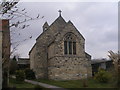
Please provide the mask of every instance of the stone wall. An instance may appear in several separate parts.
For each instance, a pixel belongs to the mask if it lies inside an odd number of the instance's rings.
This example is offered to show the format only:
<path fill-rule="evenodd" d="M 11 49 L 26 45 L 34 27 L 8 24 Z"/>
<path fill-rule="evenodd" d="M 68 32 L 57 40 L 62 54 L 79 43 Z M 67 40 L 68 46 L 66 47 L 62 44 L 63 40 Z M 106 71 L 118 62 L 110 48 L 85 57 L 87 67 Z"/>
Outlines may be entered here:
<path fill-rule="evenodd" d="M 48 50 L 48 58 L 54 57 L 55 53 L 55 43 L 53 43 L 49 45 Z"/>
<path fill-rule="evenodd" d="M 36 48 L 37 46 L 36 51 L 36 56 L 37 54 L 36 59 L 36 64 L 35 62 L 36 68 L 36 72 L 37 78 L 47 78 L 47 50 L 46 52 L 47 48 L 46 47 L 41 45 L 40 47 L 39 44 L 36 43 Z"/>
<path fill-rule="evenodd" d="M 91 76 L 91 68 L 88 66 L 85 65 L 89 65 L 87 60 L 83 58 L 75 56 L 57 56 L 52 58 L 51 58 L 48 63 L 48 77 L 49 79 L 58 80 L 77 80 L 83 78 L 85 78 L 85 74 L 88 74 L 86 75 Z"/>
<path fill-rule="evenodd" d="M 30 69 L 34 69 L 32 70 L 35 71 L 35 54 L 36 48 L 36 44 L 35 44 L 32 49 L 33 50 L 29 53 L 30 63 Z"/>
<path fill-rule="evenodd" d="M 48 78 L 48 64 L 47 66 L 48 60 L 48 46 L 55 40 L 55 36 L 57 35 L 59 30 L 63 28 L 65 25 L 65 23 L 63 19 L 61 18 L 59 18 L 53 23 L 52 24 L 48 29 L 49 30 L 45 30 L 36 40 L 36 64 L 35 62 L 36 68 L 36 74 L 38 78 Z M 62 21 L 62 25 L 61 27 L 61 23 Z"/>
<path fill-rule="evenodd" d="M 63 32 L 58 33 L 55 40 L 54 44 L 51 44 L 51 46 L 49 46 L 48 53 L 49 51 L 48 56 L 49 56 L 48 61 L 48 77 L 49 79 L 58 80 L 77 80 L 83 78 L 85 78 L 86 73 L 88 76 L 88 77 L 92 76 L 92 70 L 91 65 L 90 58 L 86 57 L 85 48 L 84 49 L 85 43 L 85 41 L 83 37 L 77 30 L 70 21 L 66 26 L 62 31 Z M 76 55 L 64 55 L 64 38 L 67 33 L 73 33 L 75 35 L 76 41 Z M 49 54 L 50 52 L 50 56 Z"/>
<path fill-rule="evenodd" d="M 55 52 L 54 56 L 55 55 L 64 55 L 64 40 L 62 38 L 62 40 L 55 42 L 54 51 L 55 49 L 54 53 Z M 85 53 L 84 49 L 80 43 L 78 39 L 76 39 L 76 56 L 78 56 L 85 57 Z M 61 36 L 62 36 L 62 35 L 61 34 Z M 76 38 L 77 38 L 77 37 L 76 36 Z M 52 55 L 52 56 L 53 56 L 53 55 Z"/>
<path fill-rule="evenodd" d="M 85 75 L 83 74 L 89 73 L 89 76 L 91 76 L 91 68 L 89 60 L 86 57 L 85 50 L 84 45 L 85 47 L 85 40 L 84 38 L 70 21 L 67 23 L 65 22 L 61 16 L 60 16 L 45 30 L 44 31 L 36 40 L 35 58 L 34 62 L 35 66 L 34 68 L 35 68 L 37 78 L 47 78 L 57 80 L 75 80 L 80 79 L 85 77 Z M 72 33 L 75 35 L 76 39 L 76 55 L 64 55 L 64 38 L 67 33 Z M 32 52 L 34 52 L 33 49 Z"/>
<path fill-rule="evenodd" d="M 65 34 L 64 36 L 63 33 L 58 36 L 57 41 L 51 44 L 48 49 L 48 76 L 49 79 L 58 80 L 76 80 L 87 77 L 84 75 L 88 75 L 86 76 L 91 77 L 92 75 L 92 70 L 91 65 L 90 58 L 87 58 L 86 55 L 84 48 L 81 43 L 84 43 L 82 42 L 80 43 L 79 39 L 77 37 L 80 37 L 76 35 L 76 45 L 77 50 L 76 51 L 76 55 L 65 55 L 64 52 L 64 41 L 63 37 L 64 39 Z M 63 38 L 61 39 L 59 39 L 58 38 Z"/>

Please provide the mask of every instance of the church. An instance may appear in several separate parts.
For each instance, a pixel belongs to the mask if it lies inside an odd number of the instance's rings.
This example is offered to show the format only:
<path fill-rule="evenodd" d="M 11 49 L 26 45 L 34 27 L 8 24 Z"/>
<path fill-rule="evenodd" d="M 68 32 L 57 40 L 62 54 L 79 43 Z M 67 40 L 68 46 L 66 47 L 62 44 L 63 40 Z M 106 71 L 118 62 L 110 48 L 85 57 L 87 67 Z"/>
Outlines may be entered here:
<path fill-rule="evenodd" d="M 35 72 L 36 78 L 50 79 L 53 80 L 78 80 L 84 78 L 91 77 L 92 75 L 91 60 L 91 56 L 87 53 L 85 51 L 85 39 L 73 24 L 70 20 L 67 22 L 64 20 L 61 14 L 61 12 L 59 9 L 59 15 L 57 19 L 50 25 L 46 22 L 43 25 L 43 31 L 36 40 L 36 42 L 32 48 L 29 53 L 30 61 L 30 68 Z"/>

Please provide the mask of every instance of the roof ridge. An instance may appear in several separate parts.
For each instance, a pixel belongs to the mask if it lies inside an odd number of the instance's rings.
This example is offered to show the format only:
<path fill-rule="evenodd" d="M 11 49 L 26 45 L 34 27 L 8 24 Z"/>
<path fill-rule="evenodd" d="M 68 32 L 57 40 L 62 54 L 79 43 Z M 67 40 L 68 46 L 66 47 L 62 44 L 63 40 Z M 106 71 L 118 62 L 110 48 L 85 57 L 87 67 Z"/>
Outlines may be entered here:
<path fill-rule="evenodd" d="M 55 19 L 55 20 L 49 27 L 49 28 L 60 19 L 62 19 L 66 24 L 66 22 L 62 16 L 60 15 L 59 17 Z"/>

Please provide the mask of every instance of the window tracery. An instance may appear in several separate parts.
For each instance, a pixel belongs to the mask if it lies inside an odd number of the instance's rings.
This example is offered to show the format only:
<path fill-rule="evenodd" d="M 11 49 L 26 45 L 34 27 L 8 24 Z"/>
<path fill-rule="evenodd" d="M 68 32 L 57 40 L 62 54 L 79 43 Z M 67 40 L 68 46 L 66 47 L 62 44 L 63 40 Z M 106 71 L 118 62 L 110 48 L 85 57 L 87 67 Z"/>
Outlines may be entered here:
<path fill-rule="evenodd" d="M 72 33 L 67 33 L 64 38 L 64 54 L 67 55 L 76 55 L 76 36 Z"/>

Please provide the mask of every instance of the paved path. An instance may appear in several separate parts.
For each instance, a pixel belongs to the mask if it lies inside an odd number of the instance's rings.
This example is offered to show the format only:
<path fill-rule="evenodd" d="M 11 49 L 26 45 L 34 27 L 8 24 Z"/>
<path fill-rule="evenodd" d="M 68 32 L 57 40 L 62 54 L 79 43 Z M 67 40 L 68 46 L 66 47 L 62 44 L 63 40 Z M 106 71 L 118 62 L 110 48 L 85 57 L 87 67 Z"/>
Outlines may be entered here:
<path fill-rule="evenodd" d="M 25 78 L 25 82 L 31 83 L 32 84 L 39 85 L 46 88 L 50 88 L 54 90 L 66 90 L 68 89 L 64 89 L 64 88 L 51 85 L 39 82 L 30 80 L 26 80 Z"/>

